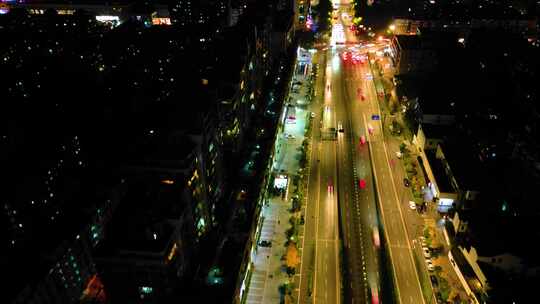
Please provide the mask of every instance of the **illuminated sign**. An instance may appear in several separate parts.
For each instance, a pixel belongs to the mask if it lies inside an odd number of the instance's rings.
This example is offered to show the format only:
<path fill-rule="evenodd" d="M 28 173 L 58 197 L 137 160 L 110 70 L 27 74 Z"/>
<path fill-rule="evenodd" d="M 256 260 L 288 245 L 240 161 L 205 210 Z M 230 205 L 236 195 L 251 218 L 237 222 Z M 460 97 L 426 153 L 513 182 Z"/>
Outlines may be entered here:
<path fill-rule="evenodd" d="M 104 15 L 102 16 L 97 16 L 95 17 L 97 21 L 103 22 L 107 22 L 114 21 L 119 22 L 120 20 L 118 16 L 112 16 Z"/>
<path fill-rule="evenodd" d="M 170 18 L 152 18 L 152 24 L 155 25 L 171 25 L 171 23 Z"/>
<path fill-rule="evenodd" d="M 10 8 L 8 5 L 3 3 L 4 1 L 2 0 L 2 2 L 0 2 L 0 14 L 7 14 L 9 12 Z"/>

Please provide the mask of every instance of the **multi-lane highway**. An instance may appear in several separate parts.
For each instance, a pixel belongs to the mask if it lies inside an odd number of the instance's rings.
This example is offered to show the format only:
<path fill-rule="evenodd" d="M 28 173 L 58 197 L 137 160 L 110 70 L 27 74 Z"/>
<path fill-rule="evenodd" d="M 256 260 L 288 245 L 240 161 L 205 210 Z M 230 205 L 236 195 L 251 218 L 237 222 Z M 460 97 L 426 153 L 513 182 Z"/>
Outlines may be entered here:
<path fill-rule="evenodd" d="M 376 91 L 366 55 L 368 51 L 380 47 L 377 43 L 371 47 L 362 46 L 350 30 L 350 5 L 344 0 L 339 5 L 333 4 L 336 10 L 331 37 L 331 45 L 322 56 L 327 64 L 321 67 L 320 79 L 315 88 L 321 96 L 318 105 L 320 110 L 314 120 L 307 198 L 305 245 L 299 303 L 332 303 L 379 303 L 381 295 L 381 271 L 386 271 L 380 260 L 381 245 L 388 249 L 392 264 L 393 279 L 396 286 L 396 296 L 399 303 L 420 304 L 424 302 L 401 209 L 389 162 L 393 152 L 386 149 L 381 121 L 372 119 L 373 114 L 381 115 Z M 330 139 L 328 128 L 337 128 L 337 137 Z M 387 298 L 385 302 L 392 302 L 396 300 Z M 342 248 L 344 260 L 340 261 Z M 341 274 L 340 262 L 344 266 Z"/>
<path fill-rule="evenodd" d="M 349 62 L 342 62 L 350 67 L 343 69 L 346 81 L 350 98 L 349 103 L 346 102 L 352 125 L 353 138 L 358 138 L 363 135 L 367 138 L 369 154 L 374 174 L 372 179 L 365 171 L 367 183 L 374 183 L 360 192 L 369 192 L 375 188 L 382 224 L 380 232 L 385 234 L 395 277 L 397 293 L 400 303 L 424 303 L 418 277 L 412 255 L 409 239 L 405 228 L 405 224 L 399 203 L 395 184 L 393 183 L 390 162 L 392 152 L 387 151 L 380 118 L 382 118 L 378 104 L 378 99 L 368 62 L 362 64 L 352 63 L 349 58 Z M 374 214 L 370 203 L 370 193 L 365 194 L 367 205 L 361 217 L 373 230 L 377 224 L 377 218 Z M 367 158 L 365 153 L 358 153 L 355 164 L 358 172 L 362 174 L 361 169 Z M 348 29 L 350 19 L 344 18 L 343 22 L 348 42 L 356 39 Z M 378 278 L 368 277 L 369 287 L 375 289 L 374 283 L 378 282 Z M 370 48 L 359 48 L 351 51 L 361 53 Z M 379 115 L 379 120 L 372 120 L 373 113 Z M 374 272 L 369 272 L 368 276 L 377 274 Z M 372 261 L 377 263 L 376 258 Z"/>
<path fill-rule="evenodd" d="M 322 72 L 327 74 L 316 82 L 315 89 L 321 97 L 318 104 L 319 108 L 315 110 L 315 116 L 313 120 L 313 131 L 311 139 L 311 148 L 308 186 L 306 195 L 307 199 L 305 237 L 302 260 L 301 278 L 298 303 L 322 303 L 337 304 L 341 302 L 341 278 L 339 254 L 340 250 L 338 209 L 336 188 L 337 175 L 336 164 L 337 154 L 335 142 L 329 134 L 328 129 L 336 126 L 336 120 L 334 112 L 330 86 L 323 82 L 319 81 L 332 79 L 331 66 L 321 66 Z M 327 55 L 323 53 L 322 58 Z"/>

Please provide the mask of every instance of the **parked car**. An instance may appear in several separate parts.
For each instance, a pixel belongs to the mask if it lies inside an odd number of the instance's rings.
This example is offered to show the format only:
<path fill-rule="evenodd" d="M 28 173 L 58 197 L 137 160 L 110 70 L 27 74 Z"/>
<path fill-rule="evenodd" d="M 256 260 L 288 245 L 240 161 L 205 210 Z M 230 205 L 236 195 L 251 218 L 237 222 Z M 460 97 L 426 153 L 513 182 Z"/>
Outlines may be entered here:
<path fill-rule="evenodd" d="M 270 241 L 264 240 L 260 242 L 259 241 L 259 246 L 264 247 L 270 247 L 272 246 L 272 242 Z"/>
<path fill-rule="evenodd" d="M 435 269 L 435 268 L 431 261 L 427 263 L 427 267 L 428 271 L 434 271 Z"/>
<path fill-rule="evenodd" d="M 429 258 L 431 258 L 431 254 L 428 248 L 423 248 L 422 251 L 423 251 L 424 257 Z"/>
<path fill-rule="evenodd" d="M 409 201 L 409 205 L 410 209 L 415 210 L 416 208 L 416 203 L 413 201 Z"/>
<path fill-rule="evenodd" d="M 437 278 L 433 275 L 430 275 L 430 279 L 432 283 L 433 287 L 438 287 L 438 282 Z"/>
<path fill-rule="evenodd" d="M 403 180 L 403 184 L 404 182 L 405 187 L 409 187 L 410 185 L 410 180 L 409 182 L 408 178 L 404 178 Z"/>

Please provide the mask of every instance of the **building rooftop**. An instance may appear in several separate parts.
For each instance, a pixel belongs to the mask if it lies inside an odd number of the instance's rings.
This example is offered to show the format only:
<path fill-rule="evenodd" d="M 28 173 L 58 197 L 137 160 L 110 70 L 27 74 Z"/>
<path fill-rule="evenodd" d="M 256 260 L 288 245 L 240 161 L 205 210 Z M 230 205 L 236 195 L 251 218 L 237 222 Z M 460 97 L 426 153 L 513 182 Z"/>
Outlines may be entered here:
<path fill-rule="evenodd" d="M 397 35 L 395 36 L 399 44 L 403 50 L 439 50 L 443 51 L 449 48 L 455 48 L 457 44 L 457 33 L 439 32 L 434 32 L 422 31 L 422 35 Z"/>
<path fill-rule="evenodd" d="M 451 126 L 443 125 L 437 125 L 433 124 L 423 123 L 422 126 L 422 130 L 427 140 L 428 139 L 439 139 L 443 140 L 443 139 L 447 138 L 455 133 L 455 127 Z"/>
<path fill-rule="evenodd" d="M 486 178 L 485 173 L 478 159 L 474 157 L 471 145 L 462 136 L 449 142 L 443 143 L 441 145 L 442 150 L 461 191 L 479 191 L 483 188 L 482 186 Z"/>
<path fill-rule="evenodd" d="M 105 256 L 126 253 L 134 251 L 152 253 L 164 252 L 171 239 L 171 235 L 176 228 L 174 222 L 179 220 L 185 209 L 184 201 L 182 201 L 182 194 L 185 184 L 183 179 L 154 175 L 139 176 L 128 179 L 128 191 L 113 214 L 111 222 L 105 231 L 105 239 L 98 246 L 97 251 L 99 256 Z"/>
<path fill-rule="evenodd" d="M 507 253 L 513 254 L 524 259 L 529 264 L 536 265 L 540 264 L 536 258 L 538 254 L 536 250 L 532 250 L 530 244 L 537 244 L 540 240 L 540 234 L 537 230 L 537 225 L 534 220 L 515 217 L 508 214 L 502 216 L 491 213 L 484 212 L 483 210 L 476 210 L 471 217 L 469 223 L 471 234 L 470 244 L 476 248 L 478 255 L 487 257 Z"/>
<path fill-rule="evenodd" d="M 441 160 L 436 158 L 434 150 L 425 150 L 425 154 L 428 160 L 434 176 L 435 178 L 440 192 L 451 193 L 455 192 L 455 190 L 452 186 L 449 178 L 446 174 Z"/>
<path fill-rule="evenodd" d="M 477 284 L 472 283 L 477 280 L 477 276 L 473 269 L 466 259 L 463 254 L 458 247 L 454 247 L 450 250 L 455 261 L 459 266 L 460 270 L 472 291 L 479 297 L 479 295 L 482 291 L 479 289 Z"/>
<path fill-rule="evenodd" d="M 183 170 L 189 167 L 193 161 L 194 153 L 196 144 L 189 136 L 184 133 L 171 133 L 166 130 L 156 129 L 148 129 L 145 133 L 138 136 L 133 144 L 129 145 L 126 152 L 127 166 L 144 167 L 165 167 Z"/>

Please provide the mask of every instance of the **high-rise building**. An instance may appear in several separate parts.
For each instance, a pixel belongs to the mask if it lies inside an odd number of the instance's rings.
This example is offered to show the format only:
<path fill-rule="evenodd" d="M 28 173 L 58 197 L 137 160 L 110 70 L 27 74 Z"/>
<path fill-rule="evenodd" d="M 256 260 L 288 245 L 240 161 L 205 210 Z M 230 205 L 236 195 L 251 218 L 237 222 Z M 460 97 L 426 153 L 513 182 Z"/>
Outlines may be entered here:
<path fill-rule="evenodd" d="M 134 175 L 126 177 L 127 192 L 114 213 L 111 221 L 104 233 L 104 240 L 97 247 L 95 254 L 96 266 L 105 286 L 106 292 L 112 303 L 122 303 L 133 301 L 148 303 L 162 303 L 166 300 L 170 300 L 174 292 L 192 268 L 191 260 L 197 248 L 197 242 L 194 219 L 191 206 L 195 204 L 190 188 L 186 187 L 186 177 L 181 174 L 160 172 L 138 172 Z"/>

